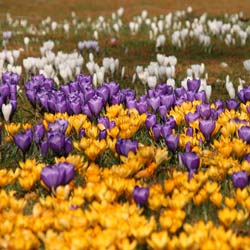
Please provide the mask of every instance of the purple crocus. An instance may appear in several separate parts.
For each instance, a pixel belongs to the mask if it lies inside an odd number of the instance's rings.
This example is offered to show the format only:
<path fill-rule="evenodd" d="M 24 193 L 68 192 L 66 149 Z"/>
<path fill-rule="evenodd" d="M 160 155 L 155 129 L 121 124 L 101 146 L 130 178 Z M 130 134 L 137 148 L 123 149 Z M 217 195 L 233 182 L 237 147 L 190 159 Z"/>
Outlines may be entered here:
<path fill-rule="evenodd" d="M 201 118 L 204 119 L 208 119 L 211 115 L 211 108 L 209 104 L 205 103 L 202 104 L 198 106 L 197 105 L 197 109 Z"/>
<path fill-rule="evenodd" d="M 46 184 L 46 186 L 50 188 L 50 189 L 58 187 L 60 185 L 65 185 L 71 181 L 73 179 L 74 175 L 74 167 L 72 164 L 65 162 L 61 162 L 52 166 L 48 166 L 43 168 L 41 172 L 41 177 L 42 181 Z"/>
<path fill-rule="evenodd" d="M 204 136 L 207 142 L 209 142 L 211 138 L 212 132 L 214 131 L 215 127 L 215 121 L 213 120 L 200 120 L 199 123 L 199 128 L 202 133 Z"/>
<path fill-rule="evenodd" d="M 226 100 L 226 106 L 228 110 L 237 110 L 239 106 L 240 103 L 236 100 L 234 99 L 229 99 L 231 100 Z"/>
<path fill-rule="evenodd" d="M 243 127 L 239 128 L 238 133 L 239 137 L 244 141 L 247 143 L 250 143 L 250 126 L 241 126 Z"/>
<path fill-rule="evenodd" d="M 158 96 L 156 97 L 154 97 L 148 98 L 147 102 L 150 107 L 152 107 L 153 111 L 156 111 L 159 107 L 161 103 L 160 101 L 160 97 Z"/>
<path fill-rule="evenodd" d="M 200 115 L 199 116 L 199 112 L 195 111 L 197 112 L 191 113 L 193 112 L 189 112 L 185 115 L 185 119 L 186 123 L 188 123 L 189 125 L 189 123 L 194 121 L 198 119 L 199 119 Z"/>
<path fill-rule="evenodd" d="M 192 137 L 193 135 L 193 128 L 191 127 L 187 127 L 186 134 L 188 136 Z"/>
<path fill-rule="evenodd" d="M 142 114 L 146 112 L 148 108 L 147 102 L 145 101 L 137 101 L 136 106 L 136 108 L 140 114 Z"/>
<path fill-rule="evenodd" d="M 152 130 L 152 134 L 154 138 L 156 141 L 160 138 L 162 126 L 161 124 L 156 124 L 151 128 Z"/>
<path fill-rule="evenodd" d="M 166 106 L 166 107 L 168 111 L 174 106 L 175 102 L 175 97 L 172 93 L 171 95 L 162 95 L 160 96 L 160 100 L 162 105 Z"/>
<path fill-rule="evenodd" d="M 135 154 L 138 147 L 138 141 L 132 141 L 129 139 L 122 139 L 118 138 L 115 146 L 116 152 L 119 154 L 127 157 L 129 152 L 131 151 Z"/>
<path fill-rule="evenodd" d="M 105 139 L 107 136 L 107 131 L 105 128 L 103 131 L 102 129 L 99 133 L 99 136 L 98 136 L 100 140 Z"/>
<path fill-rule="evenodd" d="M 189 79 L 191 80 L 187 80 L 187 84 L 188 90 L 194 92 L 198 92 L 198 91 L 200 87 L 201 81 L 198 79 L 191 79 L 193 80 Z"/>
<path fill-rule="evenodd" d="M 238 188 L 242 189 L 247 186 L 248 182 L 248 175 L 247 171 L 239 171 L 232 174 L 232 181 L 235 188 Z"/>
<path fill-rule="evenodd" d="M 179 144 L 179 135 L 171 134 L 165 137 L 165 142 L 169 150 L 173 153 L 175 153 L 176 150 Z"/>
<path fill-rule="evenodd" d="M 200 163 L 200 160 L 198 155 L 194 152 L 184 152 L 186 153 L 181 153 L 180 155 L 181 161 L 186 168 L 187 168 L 189 172 L 196 172 L 199 167 Z"/>
<path fill-rule="evenodd" d="M 19 134 L 14 135 L 14 141 L 16 145 L 20 148 L 24 155 L 27 151 L 28 151 L 31 145 L 32 141 L 32 133 L 31 129 L 27 129 L 26 131 L 18 133 Z"/>
<path fill-rule="evenodd" d="M 41 141 L 45 134 L 45 128 L 43 124 L 41 122 L 40 124 L 36 124 L 34 127 L 34 139 L 37 144 Z"/>
<path fill-rule="evenodd" d="M 103 107 L 103 100 L 100 96 L 96 95 L 95 96 L 91 98 L 88 102 L 88 105 L 90 110 L 93 115 L 97 116 L 99 114 Z"/>
<path fill-rule="evenodd" d="M 146 204 L 149 196 L 149 188 L 147 187 L 144 188 L 144 187 L 135 186 L 133 192 L 133 198 L 137 205 L 142 206 Z"/>
<path fill-rule="evenodd" d="M 145 123 L 147 128 L 149 129 L 154 126 L 157 122 L 157 118 L 155 114 L 150 113 L 149 115 L 148 113 Z"/>

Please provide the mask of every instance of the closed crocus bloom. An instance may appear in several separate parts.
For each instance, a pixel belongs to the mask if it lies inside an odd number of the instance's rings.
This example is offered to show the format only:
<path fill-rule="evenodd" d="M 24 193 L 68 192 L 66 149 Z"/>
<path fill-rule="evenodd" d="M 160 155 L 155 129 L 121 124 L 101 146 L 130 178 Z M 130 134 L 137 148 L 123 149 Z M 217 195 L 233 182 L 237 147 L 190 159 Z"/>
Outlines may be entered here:
<path fill-rule="evenodd" d="M 168 125 L 164 124 L 163 126 L 162 124 L 161 131 L 162 137 L 165 139 L 168 135 L 172 134 L 172 128 Z"/>
<path fill-rule="evenodd" d="M 68 183 L 73 179 L 75 171 L 74 170 L 74 166 L 71 164 L 67 162 L 61 162 L 57 164 L 54 167 L 59 169 L 59 171 L 63 172 L 63 177 L 60 184 L 62 185 L 66 185 Z"/>
<path fill-rule="evenodd" d="M 0 84 L 0 91 L 1 95 L 4 99 L 5 101 L 6 97 L 8 97 L 10 94 L 10 89 L 8 84 Z"/>
<path fill-rule="evenodd" d="M 43 124 L 41 122 L 40 124 L 36 124 L 34 127 L 34 139 L 37 144 L 41 141 L 45 134 L 45 128 Z"/>
<path fill-rule="evenodd" d="M 176 124 L 176 122 L 173 116 L 169 116 L 165 119 L 164 124 L 170 126 L 172 129 L 175 128 Z"/>
<path fill-rule="evenodd" d="M 63 174 L 65 174 L 57 168 L 55 168 L 52 166 L 46 166 L 48 167 L 44 167 L 41 172 L 41 178 L 42 180 L 48 188 L 52 189 L 53 188 L 55 189 L 57 187 L 61 184 L 63 178 Z"/>
<path fill-rule="evenodd" d="M 183 96 L 186 92 L 185 88 L 184 87 L 181 87 L 177 88 L 174 90 L 175 96 L 179 98 L 179 97 Z"/>
<path fill-rule="evenodd" d="M 69 137 L 65 137 L 64 144 L 64 151 L 63 155 L 67 155 L 66 156 L 71 152 L 73 148 L 72 143 Z"/>
<path fill-rule="evenodd" d="M 6 122 L 9 122 L 11 114 L 12 114 L 12 110 L 13 108 L 11 103 L 7 104 L 2 104 L 2 111 L 4 118 Z"/>
<path fill-rule="evenodd" d="M 245 101 L 244 90 L 242 89 L 239 91 L 238 91 L 237 95 L 241 102 L 245 103 Z"/>
<path fill-rule="evenodd" d="M 226 100 L 226 106 L 228 110 L 237 110 L 239 106 L 239 102 L 238 101 L 234 99 L 229 99 L 231 100 Z"/>
<path fill-rule="evenodd" d="M 91 119 L 93 118 L 93 115 L 88 105 L 89 104 L 86 104 L 81 107 L 82 109 L 83 114 L 87 115 L 88 118 Z"/>
<path fill-rule="evenodd" d="M 103 131 L 102 129 L 99 133 L 99 136 L 98 136 L 100 140 L 105 139 L 106 139 L 107 135 L 107 132 L 105 128 Z"/>
<path fill-rule="evenodd" d="M 136 106 L 137 111 L 138 109 L 139 114 L 142 114 L 146 112 L 148 108 L 147 102 L 145 101 L 137 101 Z"/>
<path fill-rule="evenodd" d="M 206 100 L 206 93 L 203 89 L 202 91 L 198 91 L 200 92 L 195 93 L 194 98 L 195 96 L 195 100 L 200 100 L 203 104 Z"/>
<path fill-rule="evenodd" d="M 160 116 L 163 121 L 166 117 L 166 115 L 168 111 L 167 107 L 163 105 L 159 106 L 159 110 L 158 108 Z"/>
<path fill-rule="evenodd" d="M 187 84 L 188 90 L 194 92 L 198 92 L 198 91 L 200 87 L 201 81 L 197 79 L 191 79 L 193 80 L 189 79 L 191 80 L 187 80 Z"/>
<path fill-rule="evenodd" d="M 198 106 L 197 105 L 197 109 L 199 113 L 201 118 L 204 119 L 208 119 L 211 115 L 211 108 L 209 104 L 204 103 L 202 104 Z"/>
<path fill-rule="evenodd" d="M 147 202 L 149 195 L 149 188 L 147 187 L 144 188 L 142 187 L 135 186 L 133 192 L 133 198 L 136 203 L 137 204 L 141 206 L 145 205 Z"/>
<path fill-rule="evenodd" d="M 88 105 L 90 110 L 93 115 L 97 116 L 99 114 L 103 107 L 103 99 L 99 96 L 95 95 L 95 96 L 91 98 L 88 102 Z"/>
<path fill-rule="evenodd" d="M 160 138 L 162 125 L 160 124 L 155 124 L 152 128 L 152 133 L 155 140 L 158 140 Z"/>
<path fill-rule="evenodd" d="M 131 150 L 135 154 L 138 147 L 138 142 L 136 141 L 132 141 L 129 139 L 122 139 L 118 138 L 115 147 L 117 153 L 124 156 L 128 156 L 128 154 Z"/>
<path fill-rule="evenodd" d="M 188 170 L 190 172 L 194 172 L 199 168 L 200 160 L 198 155 L 194 152 L 187 152 L 180 154 L 181 160 L 181 161 Z"/>
<path fill-rule="evenodd" d="M 250 126 L 241 126 L 243 127 L 239 128 L 238 133 L 239 137 L 244 141 L 247 143 L 250 143 Z"/>
<path fill-rule="evenodd" d="M 41 152 L 42 156 L 46 156 L 48 152 L 49 146 L 49 144 L 47 140 L 45 141 L 41 141 L 39 145 Z"/>
<path fill-rule="evenodd" d="M 31 145 L 32 141 L 32 133 L 31 129 L 27 129 L 26 131 L 19 133 L 14 136 L 14 141 L 17 146 L 21 149 L 24 154 L 28 151 Z"/>
<path fill-rule="evenodd" d="M 199 128 L 202 133 L 204 136 L 206 140 L 206 141 L 210 141 L 213 130 L 214 132 L 215 126 L 215 121 L 213 120 L 202 120 L 200 121 L 199 122 Z"/>
<path fill-rule="evenodd" d="M 248 175 L 247 171 L 239 171 L 232 174 L 232 181 L 235 188 L 241 188 L 241 189 L 245 188 L 248 183 Z"/>
<path fill-rule="evenodd" d="M 64 134 L 63 134 L 59 132 L 50 132 L 52 133 L 48 133 L 48 138 L 49 146 L 53 152 L 60 155 L 61 154 L 63 154 L 64 150 L 65 137 Z"/>
<path fill-rule="evenodd" d="M 160 97 L 150 97 L 152 98 L 148 98 L 147 102 L 150 107 L 152 107 L 153 111 L 155 111 L 159 108 L 160 104 Z"/>
<path fill-rule="evenodd" d="M 147 128 L 149 129 L 154 126 L 157 122 L 157 119 L 155 114 L 150 114 L 152 113 L 148 114 L 145 122 Z"/>
<path fill-rule="evenodd" d="M 110 96 L 111 97 L 114 95 L 116 95 L 120 89 L 120 85 L 114 82 L 112 82 L 108 83 L 102 84 L 107 87 L 108 87 Z"/>
<path fill-rule="evenodd" d="M 176 151 L 179 144 L 179 136 L 174 134 L 172 134 L 168 135 L 165 139 L 165 142 L 169 150 L 173 153 L 175 153 L 175 151 Z"/>
<path fill-rule="evenodd" d="M 88 86 L 85 90 L 84 88 L 84 98 L 85 102 L 87 102 L 92 98 L 95 96 L 95 90 L 91 87 Z"/>
<path fill-rule="evenodd" d="M 109 88 L 107 86 L 103 85 L 104 86 L 100 86 L 96 91 L 96 94 L 103 98 L 104 102 L 106 103 L 108 100 L 110 96 L 109 93 Z"/>
<path fill-rule="evenodd" d="M 195 99 L 195 92 L 191 91 L 188 91 L 186 92 L 187 96 L 187 100 L 191 102 L 193 102 Z"/>
<path fill-rule="evenodd" d="M 126 106 L 129 110 L 130 109 L 136 108 L 136 99 L 126 99 Z"/>
<path fill-rule="evenodd" d="M 175 102 L 175 96 L 172 94 L 168 95 L 161 95 L 160 98 L 161 104 L 166 106 L 168 111 L 174 106 Z"/>

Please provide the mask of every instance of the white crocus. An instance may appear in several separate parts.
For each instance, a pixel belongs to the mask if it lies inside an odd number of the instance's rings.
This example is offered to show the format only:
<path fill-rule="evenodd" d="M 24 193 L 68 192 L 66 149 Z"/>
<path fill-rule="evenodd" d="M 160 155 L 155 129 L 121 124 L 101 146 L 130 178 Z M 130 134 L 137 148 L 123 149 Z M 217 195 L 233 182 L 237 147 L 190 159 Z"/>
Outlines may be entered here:
<path fill-rule="evenodd" d="M 243 61 L 243 63 L 244 67 L 247 72 L 250 72 L 250 59 Z"/>
<path fill-rule="evenodd" d="M 2 111 L 4 118 L 6 122 L 9 122 L 10 117 L 12 110 L 12 106 L 9 102 L 9 104 L 2 104 Z"/>
<path fill-rule="evenodd" d="M 147 81 L 149 88 L 155 88 L 157 84 L 157 80 L 156 76 L 149 76 L 147 79 Z"/>

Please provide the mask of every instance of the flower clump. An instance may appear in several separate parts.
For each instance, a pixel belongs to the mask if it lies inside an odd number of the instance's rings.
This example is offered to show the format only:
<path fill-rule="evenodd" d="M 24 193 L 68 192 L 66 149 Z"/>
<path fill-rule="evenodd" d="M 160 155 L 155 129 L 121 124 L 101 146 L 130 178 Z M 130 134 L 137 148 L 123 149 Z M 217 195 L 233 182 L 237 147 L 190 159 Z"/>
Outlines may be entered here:
<path fill-rule="evenodd" d="M 5 149 L 5 155 L 10 148 L 15 150 L 14 160 L 8 159 L 12 164 L 0 168 L 0 248 L 8 249 L 147 249 L 242 249 L 250 244 L 250 237 L 245 234 L 249 219 L 250 199 L 249 179 L 250 171 L 250 136 L 249 111 L 250 103 L 246 94 L 243 101 L 226 103 L 218 100 L 211 103 L 207 102 L 204 91 L 199 92 L 200 80 L 191 80 L 187 81 L 187 88 L 174 88 L 166 84 L 160 84 L 149 90 L 144 95 L 137 98 L 134 91 L 128 89 L 122 90 L 117 83 L 106 83 L 96 89 L 92 84 L 91 76 L 79 75 L 75 81 L 56 89 L 52 81 L 40 75 L 34 77 L 24 85 L 27 98 L 34 108 L 40 107 L 40 119 L 32 123 L 3 123 L 1 127 L 2 140 L 0 146 Z"/>

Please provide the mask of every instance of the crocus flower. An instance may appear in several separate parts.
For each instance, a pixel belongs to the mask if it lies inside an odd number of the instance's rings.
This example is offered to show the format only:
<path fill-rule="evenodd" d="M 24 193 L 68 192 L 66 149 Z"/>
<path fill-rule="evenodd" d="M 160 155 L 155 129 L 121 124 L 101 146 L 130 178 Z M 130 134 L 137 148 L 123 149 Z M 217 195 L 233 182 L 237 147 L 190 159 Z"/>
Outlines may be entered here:
<path fill-rule="evenodd" d="M 248 175 L 247 171 L 239 171 L 232 174 L 232 181 L 235 188 L 239 188 L 243 189 L 247 185 L 248 181 Z"/>
<path fill-rule="evenodd" d="M 7 104 L 2 104 L 2 111 L 4 118 L 6 122 L 9 122 L 13 107 L 12 107 L 11 103 Z"/>
<path fill-rule="evenodd" d="M 136 151 L 138 147 L 138 142 L 136 141 L 132 141 L 129 139 L 122 139 L 118 138 L 116 143 L 115 148 L 117 153 L 124 156 L 128 156 L 129 151 L 131 151 L 135 153 L 136 153 Z"/>
<path fill-rule="evenodd" d="M 198 91 L 200 87 L 201 81 L 198 79 L 194 79 L 190 80 L 187 80 L 187 84 L 188 90 L 194 92 L 198 92 Z"/>
<path fill-rule="evenodd" d="M 172 134 L 168 135 L 165 139 L 165 142 L 169 150 L 173 153 L 175 152 L 178 146 L 179 142 L 179 136 L 174 134 Z"/>
<path fill-rule="evenodd" d="M 237 110 L 239 106 L 240 103 L 236 100 L 234 99 L 229 99 L 231 100 L 226 100 L 226 105 L 227 109 L 232 110 Z"/>
<path fill-rule="evenodd" d="M 200 115 L 199 116 L 199 112 L 195 111 L 197 112 L 191 113 L 193 112 L 189 112 L 185 115 L 185 119 L 186 123 L 188 123 L 189 125 L 189 123 L 194 121 L 198 119 L 199 119 Z"/>
<path fill-rule="evenodd" d="M 72 164 L 65 162 L 61 162 L 52 166 L 48 166 L 43 168 L 41 172 L 41 177 L 42 181 L 46 184 L 46 186 L 50 188 L 50 189 L 55 188 L 60 185 L 65 185 L 68 183 L 73 179 L 74 175 L 74 167 Z"/>
<path fill-rule="evenodd" d="M 152 113 L 148 114 L 145 122 L 147 128 L 149 129 L 154 126 L 157 122 L 157 119 L 155 114 L 150 114 Z"/>
<path fill-rule="evenodd" d="M 19 133 L 14 136 L 14 141 L 17 146 L 22 150 L 23 154 L 25 154 L 29 149 L 31 145 L 32 141 L 32 133 L 31 129 L 27 129 L 26 131 L 22 132 Z"/>
<path fill-rule="evenodd" d="M 107 132 L 105 128 L 103 131 L 102 129 L 99 133 L 99 139 L 101 140 L 106 138 L 107 136 Z"/>
<path fill-rule="evenodd" d="M 164 124 L 163 126 L 162 124 L 161 131 L 162 137 L 165 139 L 168 135 L 172 134 L 172 128 L 168 125 Z"/>
<path fill-rule="evenodd" d="M 154 97 L 148 98 L 147 102 L 150 107 L 152 107 L 153 111 L 156 111 L 159 107 L 161 102 L 160 101 L 160 97 L 158 96 L 159 97 Z"/>
<path fill-rule="evenodd" d="M 39 145 L 41 152 L 42 156 L 46 156 L 48 152 L 49 146 L 49 144 L 47 140 L 45 141 L 41 141 Z"/>
<path fill-rule="evenodd" d="M 91 98 L 88 102 L 88 105 L 90 110 L 93 115 L 97 116 L 99 114 L 103 107 L 103 99 L 99 96 L 95 95 L 95 96 Z"/>
<path fill-rule="evenodd" d="M 160 138 L 162 125 L 160 124 L 156 124 L 150 129 L 152 129 L 152 133 L 154 138 L 156 141 Z"/>
<path fill-rule="evenodd" d="M 247 143 L 250 143 L 250 126 L 241 126 L 243 127 L 239 128 L 238 133 L 239 137 L 244 141 Z"/>
<path fill-rule="evenodd" d="M 141 206 L 145 205 L 147 202 L 149 195 L 149 189 L 150 188 L 146 187 L 145 188 L 136 186 L 134 188 L 133 194 L 133 198 L 136 203 L 137 204 Z"/>
<path fill-rule="evenodd" d="M 166 106 L 168 111 L 174 106 L 175 102 L 175 96 L 172 94 L 168 95 L 161 95 L 160 98 L 161 104 Z"/>
<path fill-rule="evenodd" d="M 69 123 L 68 120 L 64 119 L 57 119 L 54 123 L 50 123 L 48 124 L 49 130 L 49 132 L 56 132 L 65 133 L 67 129 Z"/>
<path fill-rule="evenodd" d="M 45 134 L 45 128 L 43 124 L 41 122 L 40 124 L 36 124 L 34 127 L 34 139 L 37 144 L 41 141 Z"/>
<path fill-rule="evenodd" d="M 192 137 L 193 135 L 193 128 L 192 127 L 188 127 L 186 131 L 186 135 Z"/>
<path fill-rule="evenodd" d="M 209 104 L 204 103 L 202 104 L 198 106 L 197 105 L 197 109 L 199 113 L 201 118 L 204 119 L 208 119 L 210 117 L 211 113 L 211 108 Z"/>
<path fill-rule="evenodd" d="M 51 167 L 53 166 L 46 166 L 48 167 L 44 167 L 41 172 L 41 177 L 42 181 L 46 184 L 47 188 L 48 186 L 51 190 L 51 188 L 55 188 L 61 184 L 62 176 L 63 172 L 61 172 L 56 168 Z"/>
<path fill-rule="evenodd" d="M 136 106 L 137 111 L 138 109 L 139 114 L 141 114 L 146 112 L 148 108 L 147 102 L 145 101 L 137 101 Z"/>
<path fill-rule="evenodd" d="M 198 155 L 194 152 L 187 152 L 180 154 L 181 160 L 181 161 L 188 170 L 189 172 L 193 171 L 193 172 L 197 170 L 199 168 L 200 160 Z"/>
<path fill-rule="evenodd" d="M 199 123 L 199 128 L 200 130 L 204 136 L 207 142 L 210 141 L 211 136 L 213 131 L 214 131 L 215 127 L 215 121 L 213 120 L 200 120 Z"/>

